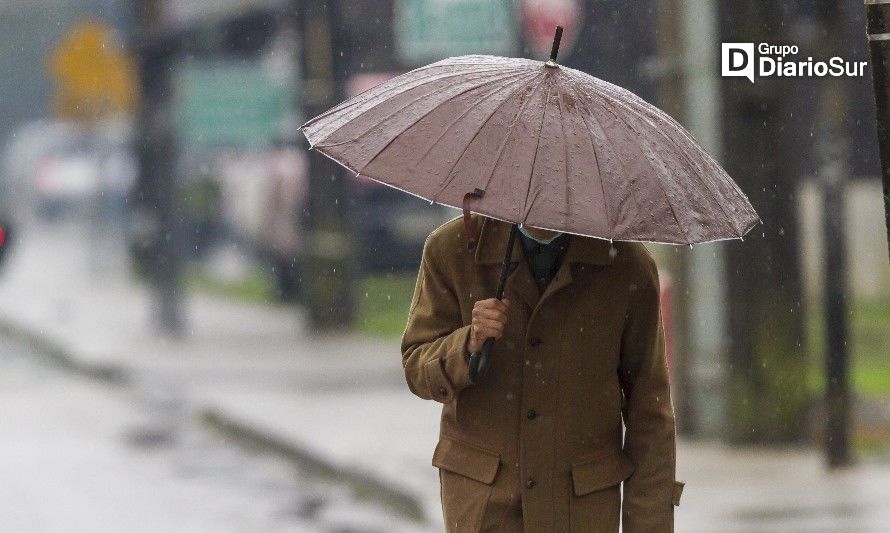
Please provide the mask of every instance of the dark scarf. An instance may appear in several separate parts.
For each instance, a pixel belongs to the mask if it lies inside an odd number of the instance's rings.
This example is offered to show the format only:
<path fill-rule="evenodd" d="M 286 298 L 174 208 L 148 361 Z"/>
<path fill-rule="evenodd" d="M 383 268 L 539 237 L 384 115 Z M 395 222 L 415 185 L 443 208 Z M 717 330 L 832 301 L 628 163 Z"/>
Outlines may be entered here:
<path fill-rule="evenodd" d="M 547 244 L 541 244 L 519 232 L 530 270 L 541 294 L 556 274 L 568 247 L 569 235 L 564 233 Z"/>

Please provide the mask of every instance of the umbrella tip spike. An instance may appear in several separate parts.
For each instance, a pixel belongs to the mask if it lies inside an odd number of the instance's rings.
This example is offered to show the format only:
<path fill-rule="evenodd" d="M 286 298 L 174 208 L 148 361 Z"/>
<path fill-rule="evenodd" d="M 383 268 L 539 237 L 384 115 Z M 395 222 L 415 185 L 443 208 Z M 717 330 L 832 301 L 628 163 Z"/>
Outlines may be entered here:
<path fill-rule="evenodd" d="M 552 48 L 550 58 L 551 61 L 555 62 L 557 58 L 558 53 L 563 32 L 563 26 L 556 26 L 555 34 Z"/>

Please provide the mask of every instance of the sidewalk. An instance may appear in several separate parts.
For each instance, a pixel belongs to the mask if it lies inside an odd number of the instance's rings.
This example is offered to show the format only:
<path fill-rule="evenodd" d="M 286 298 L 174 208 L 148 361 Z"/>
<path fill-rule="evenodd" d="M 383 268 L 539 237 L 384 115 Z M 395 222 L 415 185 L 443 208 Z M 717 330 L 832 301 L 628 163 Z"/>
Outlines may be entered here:
<path fill-rule="evenodd" d="M 203 295 L 189 295 L 187 335 L 180 341 L 158 339 L 150 325 L 150 295 L 128 278 L 120 256 L 101 263 L 102 272 L 90 272 L 89 248 L 73 230 L 24 232 L 0 277 L 0 328 L 39 343 L 76 370 L 116 377 L 138 394 L 160 391 L 185 404 L 189 412 L 237 435 L 314 465 L 319 471 L 352 480 L 358 487 L 382 496 L 410 514 L 420 511 L 428 522 L 417 530 L 441 530 L 437 471 L 429 464 L 438 433 L 439 404 L 417 400 L 404 385 L 397 342 L 356 335 L 322 337 L 306 335 L 303 319 L 293 309 L 253 306 Z M 677 532 L 852 531 L 890 531 L 890 464 L 863 464 L 840 474 L 826 474 L 816 451 L 735 450 L 721 445 L 683 442 L 678 451 L 678 477 L 688 483 L 677 516 Z"/>
<path fill-rule="evenodd" d="M 0 275 L 0 330 L 30 341 L 77 372 L 120 380 L 140 397 L 153 396 L 185 406 L 194 416 L 208 418 L 255 441 L 272 440 L 289 448 L 288 453 L 330 472 L 391 503 L 409 515 L 439 518 L 438 474 L 429 463 L 438 434 L 438 405 L 415 398 L 405 385 L 397 342 L 355 334 L 330 336 L 310 334 L 300 313 L 292 308 L 253 305 L 203 294 L 190 294 L 187 299 L 187 331 L 181 340 L 160 338 L 151 324 L 151 296 L 147 288 L 134 282 L 127 272 L 126 258 L 118 251 L 106 251 L 98 272 L 90 259 L 91 245 L 76 228 L 30 230 L 21 234 Z"/>

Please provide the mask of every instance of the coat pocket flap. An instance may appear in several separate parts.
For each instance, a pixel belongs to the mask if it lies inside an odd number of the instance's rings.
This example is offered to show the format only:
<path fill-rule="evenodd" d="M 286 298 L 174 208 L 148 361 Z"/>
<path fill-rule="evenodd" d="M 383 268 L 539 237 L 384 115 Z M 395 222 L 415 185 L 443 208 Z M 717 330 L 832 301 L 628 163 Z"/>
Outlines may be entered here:
<path fill-rule="evenodd" d="M 675 481 L 674 483 L 672 497 L 672 504 L 675 506 L 679 506 L 683 490 L 685 484 L 683 482 Z"/>
<path fill-rule="evenodd" d="M 433 466 L 449 471 L 486 484 L 493 483 L 500 464 L 500 458 L 498 454 L 446 437 L 442 437 L 436 447 L 432 462 Z"/>
<path fill-rule="evenodd" d="M 571 468 L 574 494 L 579 496 L 615 485 L 630 477 L 634 470 L 634 464 L 621 450 L 611 453 L 573 464 Z"/>

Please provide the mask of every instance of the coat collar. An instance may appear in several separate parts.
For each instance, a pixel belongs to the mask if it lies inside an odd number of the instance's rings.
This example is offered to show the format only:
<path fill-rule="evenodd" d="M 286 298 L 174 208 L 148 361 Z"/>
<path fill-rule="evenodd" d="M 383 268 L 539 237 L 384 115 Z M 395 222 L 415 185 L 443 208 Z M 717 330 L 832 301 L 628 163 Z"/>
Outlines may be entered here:
<path fill-rule="evenodd" d="M 602 240 L 570 234 L 568 249 L 556 274 L 541 295 L 525 260 L 521 242 L 514 242 L 511 259 L 513 271 L 507 279 L 507 287 L 511 287 L 529 307 L 534 313 L 540 304 L 556 292 L 571 284 L 573 280 L 572 264 L 585 263 L 595 265 L 605 265 L 611 263 L 613 256 L 611 243 Z M 502 264 L 511 224 L 495 219 L 480 216 L 482 222 L 474 258 L 478 264 Z"/>
<path fill-rule="evenodd" d="M 511 224 L 492 218 L 480 216 L 482 220 L 477 247 L 475 253 L 475 259 L 478 264 L 501 264 L 503 258 Z M 563 263 L 585 263 L 597 265 L 611 264 L 613 255 L 610 251 L 613 246 L 608 242 L 603 240 L 570 234 L 568 248 Z M 520 262 L 524 260 L 521 242 L 515 242 L 512 252 L 511 262 Z"/>

